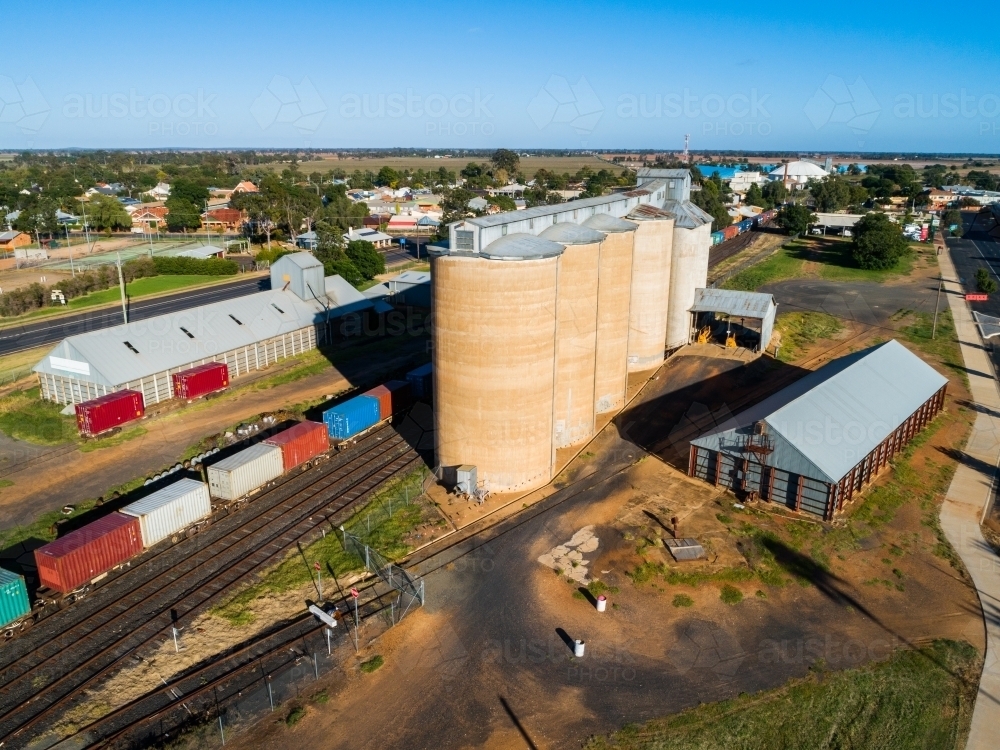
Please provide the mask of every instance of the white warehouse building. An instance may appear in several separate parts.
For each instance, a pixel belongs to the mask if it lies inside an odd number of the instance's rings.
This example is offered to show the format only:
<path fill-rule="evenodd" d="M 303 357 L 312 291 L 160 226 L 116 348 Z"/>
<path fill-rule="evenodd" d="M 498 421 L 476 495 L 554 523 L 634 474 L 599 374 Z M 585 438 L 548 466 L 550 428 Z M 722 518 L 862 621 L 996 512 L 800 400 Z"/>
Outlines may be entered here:
<path fill-rule="evenodd" d="M 209 362 L 226 362 L 231 380 L 317 347 L 326 325 L 348 314 L 391 309 L 385 302 L 369 300 L 339 276 L 323 277 L 323 266 L 311 255 L 303 252 L 281 257 L 271 268 L 271 290 L 67 337 L 33 368 L 37 374 L 42 398 L 62 404 L 75 404 L 126 388 L 142 392 L 146 406 L 174 398 L 172 374 Z"/>

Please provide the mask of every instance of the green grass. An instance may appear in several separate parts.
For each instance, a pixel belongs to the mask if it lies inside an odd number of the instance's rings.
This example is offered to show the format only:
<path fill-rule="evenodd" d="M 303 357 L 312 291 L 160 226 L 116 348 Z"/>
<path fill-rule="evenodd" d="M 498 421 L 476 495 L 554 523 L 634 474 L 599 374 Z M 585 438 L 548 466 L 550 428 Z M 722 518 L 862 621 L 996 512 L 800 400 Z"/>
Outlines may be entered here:
<path fill-rule="evenodd" d="M 778 360 L 786 362 L 792 361 L 800 355 L 802 349 L 821 339 L 828 339 L 842 330 L 843 326 L 837 318 L 825 313 L 808 311 L 806 312 L 790 312 L 779 315 L 776 320 L 775 328 L 781 335 L 781 342 L 778 354 Z"/>
<path fill-rule="evenodd" d="M 880 283 L 890 278 L 909 274 L 913 268 L 915 253 L 912 249 L 891 268 L 883 270 L 866 270 L 858 267 L 852 256 L 852 241 L 839 238 L 803 237 L 786 244 L 775 254 L 735 275 L 723 284 L 722 288 L 747 291 L 754 291 L 766 284 L 807 275 L 806 261 L 818 264 L 817 276 L 828 280 L 850 282 L 873 282 Z"/>
<path fill-rule="evenodd" d="M 768 258 L 738 273 L 724 283 L 721 288 L 736 290 L 753 291 L 766 284 L 798 276 L 802 274 L 803 261 L 792 254 L 794 250 L 791 246 L 795 243 L 790 243 Z"/>
<path fill-rule="evenodd" d="M 685 594 L 678 594 L 673 597 L 672 605 L 679 608 L 684 607 L 691 607 L 694 603 L 693 599 L 689 596 Z"/>
<path fill-rule="evenodd" d="M 380 655 L 376 655 L 360 665 L 360 670 L 365 673 L 372 673 L 384 665 L 384 658 Z"/>
<path fill-rule="evenodd" d="M 293 726 L 299 722 L 306 714 L 305 707 L 297 706 L 290 711 L 285 720 L 286 726 Z"/>
<path fill-rule="evenodd" d="M 950 309 L 945 300 L 942 304 L 938 317 L 936 334 L 934 338 L 933 314 L 916 312 L 911 313 L 914 319 L 913 323 L 900 330 L 906 341 L 914 345 L 924 353 L 933 357 L 938 357 L 948 368 L 961 375 L 967 376 Z"/>
<path fill-rule="evenodd" d="M 77 439 L 78 434 L 75 418 L 60 414 L 64 406 L 40 399 L 38 386 L 24 391 L 16 391 L 0 399 L 0 431 L 13 438 L 39 445 L 52 446 L 71 442 Z"/>
<path fill-rule="evenodd" d="M 323 537 L 290 553 L 284 560 L 265 572 L 257 582 L 243 589 L 210 612 L 237 627 L 252 623 L 256 619 L 250 607 L 255 600 L 301 587 L 315 581 L 314 562 L 319 562 L 323 567 L 324 587 L 332 586 L 331 574 L 338 577 L 363 569 L 363 561 L 343 548 L 343 537 L 331 530 Z M 423 520 L 425 506 L 417 502 L 403 504 L 404 497 L 415 498 L 420 495 L 425 470 L 421 468 L 409 474 L 382 490 L 361 510 L 344 523 L 345 529 L 365 538 L 369 545 L 391 560 L 404 555 L 409 549 L 403 541 L 407 534 Z M 393 503 L 393 514 L 390 518 L 384 511 L 390 498 Z M 373 516 L 370 534 L 366 518 L 370 511 Z"/>
<path fill-rule="evenodd" d="M 729 605 L 735 605 L 742 601 L 743 595 L 739 589 L 729 584 L 726 584 L 722 586 L 720 593 L 720 599 L 725 603 Z"/>
<path fill-rule="evenodd" d="M 701 706 L 642 725 L 630 725 L 610 736 L 592 738 L 585 746 L 587 750 L 713 750 L 721 747 L 745 750 L 867 750 L 871 748 L 919 748 L 930 750 L 963 747 L 976 695 L 980 659 L 977 650 L 965 642 L 938 641 L 918 651 L 898 651 L 886 661 L 846 671 L 815 673 L 777 689 Z"/>

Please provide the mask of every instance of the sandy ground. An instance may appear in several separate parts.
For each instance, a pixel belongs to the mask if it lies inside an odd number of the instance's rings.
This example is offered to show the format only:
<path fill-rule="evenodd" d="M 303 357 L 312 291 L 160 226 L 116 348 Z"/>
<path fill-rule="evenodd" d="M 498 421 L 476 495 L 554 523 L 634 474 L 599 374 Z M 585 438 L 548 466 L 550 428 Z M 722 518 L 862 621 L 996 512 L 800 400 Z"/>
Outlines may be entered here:
<path fill-rule="evenodd" d="M 682 535 L 697 536 L 709 557 L 682 570 L 710 572 L 743 561 L 734 533 L 717 516 L 732 511 L 732 497 L 693 479 L 652 455 L 636 463 L 624 457 L 638 448 L 611 426 L 559 478 L 567 486 L 586 474 L 607 479 L 527 523 L 516 525 L 471 554 L 425 576 L 429 604 L 346 663 L 344 674 L 327 685 L 335 695 L 326 706 L 308 706 L 306 718 L 293 728 L 268 722 L 230 742 L 241 748 L 280 748 L 290 741 L 329 748 L 467 748 L 578 747 L 588 736 L 706 702 L 776 686 L 813 668 L 840 669 L 887 656 L 893 649 L 922 644 L 939 637 L 963 639 L 983 649 L 981 610 L 966 578 L 933 553 L 937 536 L 923 522 L 927 511 L 910 502 L 898 511 L 892 522 L 860 542 L 860 549 L 831 561 L 830 572 L 809 585 L 765 586 L 758 580 L 737 584 L 745 598 L 734 607 L 720 601 L 718 584 L 670 585 L 660 578 L 636 585 L 624 574 L 643 560 L 674 565 L 663 545 L 669 517 L 678 516 Z M 937 472 L 947 461 L 943 452 L 968 429 L 958 417 L 941 428 L 910 460 L 917 471 Z M 631 410 L 633 429 L 640 432 L 644 404 L 659 405 L 661 394 L 677 384 L 662 376 Z M 608 612 L 597 614 L 591 598 L 579 592 L 581 582 L 596 577 L 610 587 Z M 751 519 L 764 527 L 805 522 L 763 511 Z M 382 654 L 386 666 L 369 676 L 357 672 L 358 661 Z M 888 567 L 897 569 L 905 590 L 870 582 L 874 579 L 894 579 Z M 946 408 L 954 413 L 965 394 L 958 380 Z M 578 637 L 586 641 L 586 657 L 574 659 L 569 644 Z M 692 607 L 676 607 L 671 603 L 678 592 L 691 596 Z M 570 560 L 570 573 L 554 563 L 554 552 Z M 574 558 L 587 572 L 571 569 Z"/>

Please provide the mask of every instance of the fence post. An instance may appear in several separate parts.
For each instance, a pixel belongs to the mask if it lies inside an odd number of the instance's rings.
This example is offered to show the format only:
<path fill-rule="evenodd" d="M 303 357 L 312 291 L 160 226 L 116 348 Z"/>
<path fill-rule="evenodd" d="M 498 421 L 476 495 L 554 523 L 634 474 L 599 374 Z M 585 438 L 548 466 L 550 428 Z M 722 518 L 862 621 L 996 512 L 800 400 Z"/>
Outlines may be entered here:
<path fill-rule="evenodd" d="M 223 719 L 221 713 L 219 713 L 218 717 L 220 732 L 222 740 L 222 745 L 225 746 L 225 737 L 223 725 Z"/>

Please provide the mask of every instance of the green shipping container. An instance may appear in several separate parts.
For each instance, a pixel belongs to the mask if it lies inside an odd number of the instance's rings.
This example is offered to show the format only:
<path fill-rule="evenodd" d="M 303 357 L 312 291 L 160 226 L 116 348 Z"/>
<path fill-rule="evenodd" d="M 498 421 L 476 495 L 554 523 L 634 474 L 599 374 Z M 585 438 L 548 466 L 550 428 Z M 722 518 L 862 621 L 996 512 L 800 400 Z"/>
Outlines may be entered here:
<path fill-rule="evenodd" d="M 29 614 L 31 610 L 23 577 L 6 570 L 0 568 L 0 627 L 5 626 L 23 616 Z"/>

